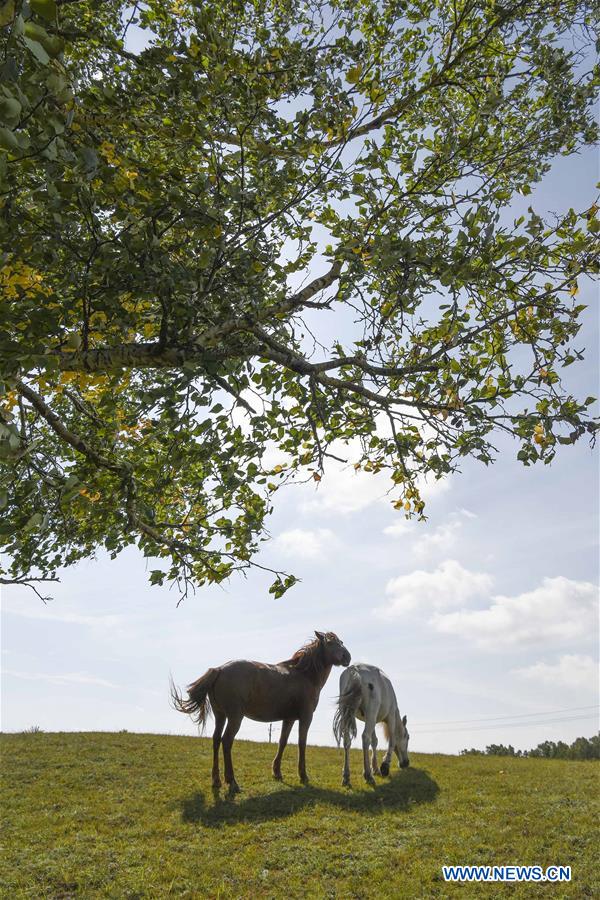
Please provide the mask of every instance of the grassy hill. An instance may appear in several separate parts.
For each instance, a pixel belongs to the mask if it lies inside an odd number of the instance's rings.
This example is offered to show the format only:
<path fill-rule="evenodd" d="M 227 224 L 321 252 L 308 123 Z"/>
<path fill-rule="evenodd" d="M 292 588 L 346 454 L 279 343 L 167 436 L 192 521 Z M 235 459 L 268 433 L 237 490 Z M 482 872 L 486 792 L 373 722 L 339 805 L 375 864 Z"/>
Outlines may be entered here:
<path fill-rule="evenodd" d="M 455 896 L 585 898 L 600 897 L 600 878 L 595 861 L 599 764 L 544 760 L 411 754 L 411 767 L 370 788 L 362 783 L 360 753 L 353 751 L 353 790 L 341 788 L 341 751 L 309 746 L 307 754 L 311 787 L 300 787 L 295 773 L 296 746 L 289 747 L 284 760 L 284 785 L 269 777 L 275 746 L 239 741 L 233 746 L 236 775 L 244 792 L 233 800 L 214 798 L 210 785 L 211 744 L 208 739 L 121 733 L 37 734 L 2 735 L 4 847 L 0 875 L 1 897 L 62 898 L 73 897 L 156 898 L 169 897 L 220 898 L 443 898 Z M 572 865 L 573 877 L 571 884 L 447 884 L 442 879 L 441 864 L 509 864 Z"/>

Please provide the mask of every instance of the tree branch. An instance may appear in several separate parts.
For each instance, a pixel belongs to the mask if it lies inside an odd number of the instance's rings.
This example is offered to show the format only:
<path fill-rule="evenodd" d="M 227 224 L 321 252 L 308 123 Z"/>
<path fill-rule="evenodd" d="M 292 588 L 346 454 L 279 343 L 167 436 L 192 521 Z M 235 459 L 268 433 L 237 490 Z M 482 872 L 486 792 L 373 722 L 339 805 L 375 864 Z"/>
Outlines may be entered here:
<path fill-rule="evenodd" d="M 41 601 L 45 604 L 52 599 L 50 596 L 43 596 L 32 582 L 52 582 L 56 583 L 61 582 L 59 578 L 51 576 L 47 577 L 32 577 L 24 576 L 16 578 L 7 578 L 0 576 L 0 584 L 5 585 L 21 585 L 31 588 Z"/>

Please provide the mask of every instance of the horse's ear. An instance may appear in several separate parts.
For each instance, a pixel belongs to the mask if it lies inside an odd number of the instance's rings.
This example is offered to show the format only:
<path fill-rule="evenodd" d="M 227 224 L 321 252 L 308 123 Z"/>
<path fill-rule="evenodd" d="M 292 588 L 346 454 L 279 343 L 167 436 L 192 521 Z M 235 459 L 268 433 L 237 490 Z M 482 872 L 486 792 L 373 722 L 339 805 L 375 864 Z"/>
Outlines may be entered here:
<path fill-rule="evenodd" d="M 320 641 L 324 641 L 325 639 L 325 634 L 322 632 L 320 632 L 315 630 L 315 633 L 314 631 L 316 638 Z"/>
<path fill-rule="evenodd" d="M 402 719 L 402 722 L 405 727 L 407 723 L 407 717 L 405 714 Z"/>

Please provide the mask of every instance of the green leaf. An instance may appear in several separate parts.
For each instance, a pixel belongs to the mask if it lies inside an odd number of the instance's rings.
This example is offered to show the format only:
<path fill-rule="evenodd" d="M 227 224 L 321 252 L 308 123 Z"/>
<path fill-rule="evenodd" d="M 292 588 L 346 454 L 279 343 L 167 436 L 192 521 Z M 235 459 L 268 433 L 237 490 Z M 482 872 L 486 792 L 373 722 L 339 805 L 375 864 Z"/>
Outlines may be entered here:
<path fill-rule="evenodd" d="M 583 312 L 560 287 L 597 270 L 596 203 L 556 219 L 542 205 L 519 220 L 509 207 L 520 187 L 527 194 L 559 154 L 572 166 L 578 150 L 598 142 L 591 112 L 598 86 L 566 51 L 585 14 L 583 0 L 560 5 L 557 36 L 522 4 L 460 3 L 455 63 L 444 71 L 447 22 L 440 4 L 335 3 L 335 36 L 323 50 L 312 28 L 315 3 L 251 3 L 140 4 L 136 15 L 150 42 L 133 59 L 123 51 L 123 24 L 132 13 L 128 0 L 63 5 L 57 0 L 8 1 L 1 8 L 8 32 L 7 52 L 0 64 L 0 381 L 7 386 L 0 409 L 0 451 L 11 494 L 0 546 L 22 571 L 89 557 L 101 546 L 114 556 L 131 543 L 160 558 L 165 581 L 215 583 L 253 563 L 280 483 L 313 479 L 318 457 L 361 446 L 359 468 L 393 475 L 411 512 L 422 513 L 416 484 L 445 475 L 469 455 L 491 463 L 499 433 L 513 432 L 523 464 L 549 461 L 569 422 L 570 442 L 594 432 L 593 411 L 559 384 L 555 370 L 585 355 L 573 349 Z M 48 513 L 44 540 L 22 539 L 23 522 L 38 507 Z M 16 374 L 50 409 L 17 400 Z M 254 414 L 224 396 L 222 379 L 251 402 Z M 77 33 L 63 61 L 58 25 L 67 34 Z M 160 530 L 158 541 L 140 535 L 140 520 Z M 274 446 L 286 461 L 268 474 Z M 281 574 L 272 592 L 280 596 L 290 583 Z M 396 426 L 384 434 L 377 424 L 391 415 Z M 420 410 L 434 428 L 419 429 Z M 542 361 L 532 376 L 529 358 Z"/>
<path fill-rule="evenodd" d="M 25 22 L 24 31 L 24 39 L 29 47 L 31 42 L 41 45 L 49 57 L 56 57 L 61 53 L 64 46 L 64 41 L 58 36 L 49 34 L 42 26 L 35 22 L 29 20 Z M 38 51 L 34 50 L 30 47 L 35 54 L 39 61 L 45 64 L 43 59 L 38 55 Z"/>
<path fill-rule="evenodd" d="M 23 40 L 25 44 L 38 61 L 43 65 L 47 65 L 50 61 L 50 57 L 42 45 L 37 41 L 24 36 Z"/>
<path fill-rule="evenodd" d="M 283 578 L 279 576 L 277 578 L 271 585 L 269 588 L 269 593 L 273 594 L 276 599 L 278 599 L 284 595 L 292 586 L 296 584 L 298 580 L 296 576 L 290 575 Z"/>
<path fill-rule="evenodd" d="M 163 585 L 164 581 L 167 576 L 167 574 L 161 570 L 151 570 L 149 579 L 151 585 Z"/>
<path fill-rule="evenodd" d="M 48 21 L 56 21 L 57 7 L 55 0 L 29 0 L 30 8 L 36 13 L 44 18 Z"/>
<path fill-rule="evenodd" d="M 14 0 L 7 0 L 0 8 L 0 28 L 9 24 L 13 21 L 15 13 L 15 4 Z"/>
<path fill-rule="evenodd" d="M 24 528 L 25 531 L 31 531 L 35 529 L 43 520 L 43 515 L 39 512 L 35 512 L 29 519 L 25 525 Z"/>
<path fill-rule="evenodd" d="M 4 127 L 0 127 L 0 148 L 11 151 L 19 150 L 19 144 L 16 136 L 13 131 Z"/>
<path fill-rule="evenodd" d="M 12 127 L 16 126 L 19 121 L 22 109 L 21 103 L 15 98 L 11 96 L 12 97 L 0 97 L 0 116 L 8 126 Z"/>

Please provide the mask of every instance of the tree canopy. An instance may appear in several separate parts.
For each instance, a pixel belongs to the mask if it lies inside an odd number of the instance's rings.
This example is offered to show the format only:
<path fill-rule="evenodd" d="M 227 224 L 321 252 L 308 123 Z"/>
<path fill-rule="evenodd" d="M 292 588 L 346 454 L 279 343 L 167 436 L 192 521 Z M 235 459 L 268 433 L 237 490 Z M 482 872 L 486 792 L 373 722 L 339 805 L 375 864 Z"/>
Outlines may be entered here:
<path fill-rule="evenodd" d="M 558 444 L 570 444 L 596 428 L 587 411 L 594 398 L 572 397 L 561 382 L 561 369 L 580 359 L 578 279 L 598 272 L 597 205 L 551 217 L 533 209 L 514 221 L 509 209 L 516 192 L 527 196 L 558 155 L 572 155 L 598 137 L 592 114 L 599 73 L 590 65 L 595 6 L 582 0 L 241 0 L 143 0 L 3 0 L 0 72 L 0 548 L 6 556 L 3 581 L 54 577 L 58 568 L 105 548 L 115 555 L 132 543 L 163 563 L 149 575 L 153 583 L 176 579 L 182 586 L 218 582 L 253 563 L 275 492 L 284 479 L 320 477 L 329 453 L 367 471 L 390 471 L 393 505 L 408 515 L 423 516 L 420 477 L 442 478 L 469 456 L 492 462 L 497 434 L 512 434 L 523 464 L 552 460 Z M 271 590 L 280 595 L 295 579 L 277 572 Z M 272 446 L 284 453 L 285 465 L 267 464 Z"/>
<path fill-rule="evenodd" d="M 600 759 L 600 735 L 597 734 L 589 738 L 579 737 L 569 745 L 560 739 L 558 742 L 547 740 L 540 743 L 535 748 L 528 751 L 515 750 L 514 745 L 492 744 L 487 746 L 485 751 L 473 748 L 461 750 L 460 755 L 487 755 L 521 757 L 533 757 L 559 759 L 582 760 Z"/>

